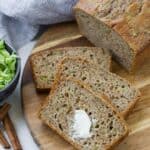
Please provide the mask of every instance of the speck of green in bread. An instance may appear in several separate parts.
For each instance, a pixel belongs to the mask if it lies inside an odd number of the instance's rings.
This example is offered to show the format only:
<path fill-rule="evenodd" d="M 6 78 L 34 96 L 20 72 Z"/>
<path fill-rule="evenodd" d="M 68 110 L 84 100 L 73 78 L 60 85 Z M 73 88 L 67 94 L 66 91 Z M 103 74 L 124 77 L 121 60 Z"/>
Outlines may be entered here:
<path fill-rule="evenodd" d="M 16 59 L 17 57 L 15 53 L 10 54 L 7 50 L 6 51 L 5 45 L 3 40 L 0 40 L 0 90 L 2 90 L 4 88 L 11 82 L 15 75 L 16 69 Z"/>
<path fill-rule="evenodd" d="M 43 80 L 47 80 L 47 76 L 40 76 L 40 79 Z"/>

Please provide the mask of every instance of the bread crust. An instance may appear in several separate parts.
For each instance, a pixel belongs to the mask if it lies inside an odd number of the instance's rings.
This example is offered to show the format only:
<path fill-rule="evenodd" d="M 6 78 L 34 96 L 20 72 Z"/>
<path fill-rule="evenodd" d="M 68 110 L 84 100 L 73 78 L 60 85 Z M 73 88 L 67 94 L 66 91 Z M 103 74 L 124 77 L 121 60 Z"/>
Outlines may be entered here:
<path fill-rule="evenodd" d="M 39 89 L 40 87 L 38 85 L 36 76 L 34 72 L 34 68 L 33 70 L 34 66 L 32 59 L 32 56 L 29 56 L 29 60 L 31 68 L 31 69 L 33 80 L 35 84 L 36 89 Z"/>
<path fill-rule="evenodd" d="M 61 131 L 51 124 L 41 117 L 40 113 L 44 108 L 53 96 L 54 95 L 57 88 L 59 88 L 60 83 L 63 82 L 67 81 L 71 81 L 75 83 L 80 86 L 82 86 L 89 92 L 94 96 L 101 99 L 107 106 L 111 108 L 114 113 L 119 119 L 120 123 L 124 126 L 125 130 L 124 134 L 120 137 L 118 138 L 108 145 L 106 145 L 105 149 L 108 150 L 111 148 L 112 148 L 118 144 L 128 135 L 129 131 L 127 124 L 122 117 L 111 104 L 107 101 L 105 96 L 101 95 L 102 96 L 98 95 L 94 95 L 96 94 L 84 84 L 81 82 L 72 78 L 66 78 L 68 79 L 63 79 L 59 80 L 59 79 L 55 82 L 54 83 L 50 94 L 43 103 L 41 109 L 39 113 L 39 118 L 45 123 L 53 130 L 55 131 L 62 137 L 71 144 L 75 147 L 75 148 L 80 150 L 81 149 L 80 145 L 77 144 L 71 140 Z"/>
<path fill-rule="evenodd" d="M 118 12 L 118 14 L 117 16 L 113 18 L 109 17 L 108 19 L 108 14 L 102 14 L 99 18 L 99 16 L 95 14 L 102 13 L 104 13 L 101 11 L 107 11 L 105 10 L 109 8 L 104 8 L 103 10 L 99 9 L 104 5 L 104 6 L 108 5 L 108 1 L 106 0 L 102 1 L 102 0 L 91 1 L 93 0 L 87 0 L 85 4 L 85 1 L 83 0 L 79 0 L 79 2 L 75 5 L 74 10 L 74 12 L 80 10 L 85 12 L 96 19 L 96 18 L 107 25 L 112 29 L 118 33 L 131 48 L 131 50 L 137 54 L 137 53 L 141 51 L 148 45 L 150 41 L 150 37 L 149 32 L 150 22 L 149 18 L 150 16 L 149 12 L 150 2 L 149 0 L 143 0 L 142 2 L 138 1 L 133 1 L 129 4 L 126 7 L 124 11 L 125 12 Z M 113 2 L 111 0 L 109 5 L 111 6 Z M 113 13 L 111 9 L 109 14 Z M 122 1 L 124 0 L 119 0 Z"/>

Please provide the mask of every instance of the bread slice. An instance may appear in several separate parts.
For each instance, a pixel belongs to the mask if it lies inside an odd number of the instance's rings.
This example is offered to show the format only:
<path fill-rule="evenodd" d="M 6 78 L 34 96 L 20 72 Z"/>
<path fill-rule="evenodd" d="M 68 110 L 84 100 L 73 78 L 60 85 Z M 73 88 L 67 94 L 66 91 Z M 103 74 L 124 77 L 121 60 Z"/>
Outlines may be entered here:
<path fill-rule="evenodd" d="M 119 76 L 103 69 L 99 69 L 96 65 L 89 62 L 80 58 L 64 58 L 60 64 L 59 64 L 57 76 L 60 78 L 72 77 L 83 82 L 97 94 L 102 93 L 108 97 L 111 101 L 111 102 L 124 117 L 126 117 L 131 109 L 132 109 L 138 99 L 139 99 L 140 93 L 138 90 L 131 86 L 131 84 L 127 81 Z"/>
<path fill-rule="evenodd" d="M 128 70 L 134 70 L 139 63 L 137 58 L 141 51 L 145 51 L 146 47 L 150 44 L 150 35 L 149 31 L 150 25 L 150 15 L 149 11 L 150 1 L 148 0 L 125 0 L 127 1 L 121 0 L 88 0 L 85 2 L 84 0 L 80 0 L 77 4 L 74 9 L 76 18 L 81 32 L 84 36 L 88 38 L 91 42 L 97 46 L 105 48 L 109 50 L 113 54 L 114 58 Z M 148 60 L 149 58 L 146 54 L 143 59 L 147 56 Z"/>
<path fill-rule="evenodd" d="M 33 75 L 36 86 L 36 88 L 40 90 L 44 90 L 48 89 L 49 90 L 55 77 L 56 69 L 57 64 L 62 57 L 66 56 L 77 57 L 75 56 L 81 57 L 87 59 L 92 62 L 99 65 L 100 68 L 105 68 L 106 70 L 110 70 L 111 58 L 109 54 L 106 50 L 100 48 L 92 47 L 68 47 L 66 48 L 51 49 L 35 53 L 36 54 L 31 55 L 30 59 Z"/>
<path fill-rule="evenodd" d="M 128 130 L 126 124 L 119 114 L 115 110 L 106 100 L 99 96 L 99 97 L 96 96 L 88 90 L 85 86 L 80 83 L 76 81 L 70 80 L 63 80 L 57 84 L 51 92 L 43 106 L 40 112 L 40 118 L 51 128 L 76 148 L 82 150 L 106 150 L 115 145 L 119 142 L 128 134 Z"/>

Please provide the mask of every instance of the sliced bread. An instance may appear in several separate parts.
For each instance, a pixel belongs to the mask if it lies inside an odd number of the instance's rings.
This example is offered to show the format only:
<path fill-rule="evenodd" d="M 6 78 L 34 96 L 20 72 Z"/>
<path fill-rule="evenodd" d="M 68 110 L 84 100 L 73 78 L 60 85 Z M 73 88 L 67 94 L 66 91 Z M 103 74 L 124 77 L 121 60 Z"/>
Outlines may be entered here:
<path fill-rule="evenodd" d="M 67 56 L 75 57 L 76 56 L 81 57 L 87 59 L 92 62 L 99 65 L 100 69 L 101 67 L 107 70 L 110 70 L 111 58 L 109 54 L 106 50 L 100 48 L 92 47 L 66 47 L 68 48 L 64 48 L 52 49 L 43 51 L 35 53 L 36 54 L 31 55 L 30 59 L 33 75 L 36 86 L 37 89 L 42 90 L 50 89 L 55 77 L 56 69 L 57 64 L 62 57 Z"/>
<path fill-rule="evenodd" d="M 75 10 L 75 14 L 81 33 L 91 41 L 94 45 L 108 49 L 113 54 L 114 58 L 128 70 L 134 70 L 139 61 L 143 61 L 142 58 L 145 59 L 145 57 L 150 58 L 146 54 L 139 59 L 140 52 L 145 51 L 146 47 L 150 44 L 150 15 L 149 11 L 150 7 L 150 1 L 148 0 L 91 0 L 87 0 L 85 3 L 85 0 L 80 0 L 77 4 L 74 9 Z M 150 50 L 149 48 L 146 53 Z"/>
<path fill-rule="evenodd" d="M 119 114 L 115 110 L 104 98 L 96 96 L 88 90 L 85 86 L 80 83 L 76 81 L 70 80 L 63 80 L 53 87 L 51 93 L 47 98 L 40 112 L 40 117 L 49 127 L 55 131 L 66 140 L 76 148 L 82 150 L 106 150 L 115 145 L 119 142 L 128 134 L 128 130 L 126 124 Z"/>
<path fill-rule="evenodd" d="M 138 99 L 140 95 L 140 93 L 138 90 L 131 86 L 131 84 L 127 81 L 119 76 L 103 69 L 99 69 L 95 64 L 93 64 L 86 60 L 84 60 L 80 58 L 64 58 L 60 63 L 58 69 L 57 77 L 60 78 L 72 77 L 83 82 L 97 94 L 102 93 L 108 97 L 111 101 L 111 102 L 120 113 L 125 117 L 133 107 Z"/>

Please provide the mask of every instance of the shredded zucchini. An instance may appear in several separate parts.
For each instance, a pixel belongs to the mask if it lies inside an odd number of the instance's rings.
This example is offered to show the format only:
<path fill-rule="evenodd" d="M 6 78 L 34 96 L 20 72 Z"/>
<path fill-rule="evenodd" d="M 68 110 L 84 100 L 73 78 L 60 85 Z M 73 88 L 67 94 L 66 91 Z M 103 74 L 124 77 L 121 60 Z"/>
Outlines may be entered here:
<path fill-rule="evenodd" d="M 15 53 L 9 54 L 10 53 L 6 50 L 5 45 L 3 40 L 0 40 L 0 90 L 4 88 L 11 82 L 15 75 L 16 67 L 16 61 L 17 57 Z"/>

